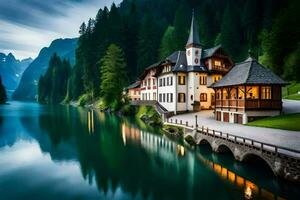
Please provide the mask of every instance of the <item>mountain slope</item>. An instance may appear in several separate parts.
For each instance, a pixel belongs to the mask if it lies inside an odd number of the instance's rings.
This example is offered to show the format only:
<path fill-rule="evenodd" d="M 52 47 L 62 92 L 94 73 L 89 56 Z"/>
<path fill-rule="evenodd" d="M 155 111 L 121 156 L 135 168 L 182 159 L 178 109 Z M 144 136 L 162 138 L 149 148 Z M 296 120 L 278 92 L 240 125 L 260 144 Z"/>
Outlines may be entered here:
<path fill-rule="evenodd" d="M 58 39 L 53 41 L 49 47 L 46 47 L 41 50 L 38 56 L 29 66 L 24 72 L 19 85 L 13 95 L 13 99 L 18 100 L 24 100 L 28 101 L 36 99 L 38 81 L 41 75 L 45 73 L 48 67 L 49 61 L 52 55 L 55 53 L 62 58 L 68 59 L 73 65 L 75 62 L 75 52 L 77 45 L 77 38 L 73 39 Z"/>
<path fill-rule="evenodd" d="M 22 74 L 32 61 L 32 60 L 33 59 L 29 58 L 22 60 L 21 61 L 16 59 L 13 54 L 10 53 L 7 55 L 0 53 L 0 74 L 2 78 L 3 84 L 7 90 L 15 90 L 21 78 Z"/>

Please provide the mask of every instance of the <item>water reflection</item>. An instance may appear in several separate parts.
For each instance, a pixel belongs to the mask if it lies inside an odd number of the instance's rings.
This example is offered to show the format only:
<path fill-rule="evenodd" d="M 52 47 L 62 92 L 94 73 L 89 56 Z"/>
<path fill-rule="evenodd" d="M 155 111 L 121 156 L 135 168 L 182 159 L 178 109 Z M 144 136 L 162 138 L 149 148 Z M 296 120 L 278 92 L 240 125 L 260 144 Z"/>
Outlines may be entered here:
<path fill-rule="evenodd" d="M 244 195 L 246 199 L 251 199 L 255 197 L 260 198 L 272 200 L 282 200 L 285 199 L 265 189 L 260 187 L 254 183 L 250 181 L 245 178 L 238 175 L 232 171 L 229 170 L 225 167 L 219 164 L 213 162 L 204 158 L 201 154 L 197 154 L 197 158 L 208 166 L 216 172 L 221 177 L 232 184 L 243 190 L 245 195 Z"/>
<path fill-rule="evenodd" d="M 16 197 L 11 199 L 21 199 L 25 196 L 32 200 L 31 195 L 40 199 L 65 199 L 175 199 L 239 199 L 244 198 L 246 192 L 250 196 L 250 191 L 253 198 L 257 197 L 257 191 L 265 193 L 261 186 L 254 181 L 250 185 L 250 179 L 240 175 L 234 170 L 229 169 L 226 165 L 214 163 L 203 154 L 196 153 L 164 136 L 141 124 L 134 119 L 122 118 L 95 111 L 62 106 L 39 106 L 35 104 L 27 105 L 16 107 L 0 107 L 0 114 L 3 118 L 0 128 L 0 142 L 4 147 L 0 149 L 0 197 Z M 18 155 L 28 155 L 33 158 L 21 163 Z M 10 157 L 10 162 L 1 162 Z M 23 154 L 11 154 L 16 151 Z M 3 169 L 10 169 L 10 173 Z M 14 134 L 9 134 L 12 129 Z M 10 146 L 4 141 L 9 141 Z M 16 185 L 23 185 L 17 188 Z M 11 135 L 15 136 L 10 139 Z"/>

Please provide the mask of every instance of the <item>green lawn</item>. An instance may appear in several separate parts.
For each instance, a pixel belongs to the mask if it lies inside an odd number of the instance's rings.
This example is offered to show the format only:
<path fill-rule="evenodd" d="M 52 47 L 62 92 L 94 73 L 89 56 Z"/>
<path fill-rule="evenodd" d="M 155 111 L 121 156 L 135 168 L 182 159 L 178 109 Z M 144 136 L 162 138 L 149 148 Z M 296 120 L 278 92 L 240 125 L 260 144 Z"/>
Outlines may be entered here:
<path fill-rule="evenodd" d="M 290 114 L 277 116 L 273 117 L 269 117 L 251 122 L 250 122 L 246 125 L 253 126 L 264 127 L 280 129 L 298 131 L 300 131 L 300 113 L 296 113 L 294 114 Z"/>
<path fill-rule="evenodd" d="M 284 99 L 296 100 L 300 100 L 300 94 L 292 94 L 294 95 L 285 96 Z"/>
<path fill-rule="evenodd" d="M 299 100 L 300 100 L 300 94 L 297 94 L 300 89 L 300 83 L 296 83 L 294 82 L 287 86 L 282 89 L 282 94 L 284 99 Z"/>

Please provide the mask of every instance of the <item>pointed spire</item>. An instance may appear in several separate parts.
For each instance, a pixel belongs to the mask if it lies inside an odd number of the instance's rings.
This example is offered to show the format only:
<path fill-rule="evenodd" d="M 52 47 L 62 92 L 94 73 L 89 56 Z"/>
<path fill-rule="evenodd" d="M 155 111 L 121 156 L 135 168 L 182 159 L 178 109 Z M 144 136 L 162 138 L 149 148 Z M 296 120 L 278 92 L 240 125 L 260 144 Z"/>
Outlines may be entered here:
<path fill-rule="evenodd" d="M 194 10 L 193 8 L 192 15 L 192 20 L 191 24 L 189 37 L 187 42 L 186 46 L 193 45 L 197 46 L 201 46 L 199 38 L 199 33 L 197 28 L 197 24 L 194 16 Z"/>

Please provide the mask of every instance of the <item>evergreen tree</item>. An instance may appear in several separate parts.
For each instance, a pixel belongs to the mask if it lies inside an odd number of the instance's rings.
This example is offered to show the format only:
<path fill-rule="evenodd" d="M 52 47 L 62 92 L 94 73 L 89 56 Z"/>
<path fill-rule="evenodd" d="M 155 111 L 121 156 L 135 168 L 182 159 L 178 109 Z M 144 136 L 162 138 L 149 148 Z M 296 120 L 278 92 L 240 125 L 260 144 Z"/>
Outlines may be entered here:
<path fill-rule="evenodd" d="M 160 47 L 159 51 L 159 55 L 160 59 L 164 59 L 165 58 L 175 51 L 176 51 L 175 39 L 174 32 L 174 27 L 170 26 L 168 26 L 162 38 Z"/>
<path fill-rule="evenodd" d="M 242 38 L 241 38 L 239 22 L 236 9 L 234 6 L 230 6 L 228 5 L 225 11 L 221 28 L 221 43 L 225 50 L 232 56 L 234 60 L 239 60 L 243 59 L 244 55 L 241 55 L 241 46 Z"/>
<path fill-rule="evenodd" d="M 123 89 L 126 85 L 127 81 L 126 76 L 126 64 L 123 51 L 121 48 L 114 44 L 111 44 L 108 48 L 104 57 L 100 60 L 101 70 L 101 86 L 100 84 L 101 92 L 101 96 L 105 105 L 111 107 L 118 108 L 121 102 Z"/>
<path fill-rule="evenodd" d="M 138 59 L 137 57 L 138 63 L 138 74 L 140 74 L 145 68 L 154 63 L 157 62 L 157 51 L 159 47 L 160 39 L 159 35 L 158 37 L 159 30 L 158 26 L 151 15 L 146 15 L 143 20 L 140 29 L 139 33 L 138 52 Z"/>
<path fill-rule="evenodd" d="M 2 83 L 2 79 L 0 75 L 0 104 L 5 104 L 7 100 L 7 97 L 5 88 Z"/>
<path fill-rule="evenodd" d="M 67 84 L 70 74 L 70 69 L 71 67 L 69 62 L 65 60 L 62 61 L 57 55 L 58 54 L 54 54 L 51 58 L 49 64 L 49 66 L 44 76 L 41 76 L 39 80 L 38 87 L 38 102 L 42 103 L 46 103 L 55 104 L 62 102 L 64 99 L 67 93 Z"/>
<path fill-rule="evenodd" d="M 190 22 L 191 11 L 192 11 L 187 4 L 188 3 L 184 0 L 179 2 L 181 3 L 176 11 L 174 21 L 174 35 L 175 39 L 174 43 L 176 46 L 174 47 L 178 50 L 183 50 L 186 44 L 188 38 L 188 34 Z"/>

